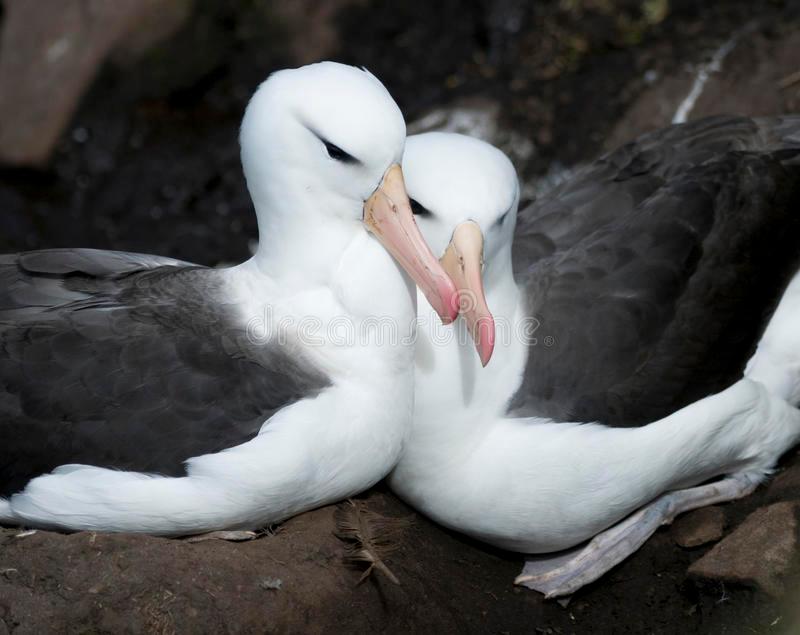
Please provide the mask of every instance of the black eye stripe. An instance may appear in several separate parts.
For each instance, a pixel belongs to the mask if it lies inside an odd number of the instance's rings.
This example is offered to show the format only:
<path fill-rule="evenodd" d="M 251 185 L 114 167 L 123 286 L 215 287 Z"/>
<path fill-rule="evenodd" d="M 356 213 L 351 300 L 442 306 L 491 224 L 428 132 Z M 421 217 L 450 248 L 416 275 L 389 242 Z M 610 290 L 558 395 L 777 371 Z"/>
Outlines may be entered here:
<path fill-rule="evenodd" d="M 318 139 L 324 146 L 329 157 L 332 159 L 345 164 L 362 164 L 359 160 L 335 144 L 332 143 L 327 140 L 313 127 L 304 122 L 302 122 L 306 129 Z"/>
<path fill-rule="evenodd" d="M 508 216 L 509 216 L 510 210 L 509 208 L 495 223 L 497 225 L 502 225 Z"/>
<path fill-rule="evenodd" d="M 359 163 L 357 159 L 334 144 L 322 139 L 321 139 L 330 158 L 348 164 L 352 164 Z"/>
<path fill-rule="evenodd" d="M 414 199 L 410 199 L 411 208 L 414 215 L 419 216 L 432 216 L 433 214 L 426 208 Z"/>

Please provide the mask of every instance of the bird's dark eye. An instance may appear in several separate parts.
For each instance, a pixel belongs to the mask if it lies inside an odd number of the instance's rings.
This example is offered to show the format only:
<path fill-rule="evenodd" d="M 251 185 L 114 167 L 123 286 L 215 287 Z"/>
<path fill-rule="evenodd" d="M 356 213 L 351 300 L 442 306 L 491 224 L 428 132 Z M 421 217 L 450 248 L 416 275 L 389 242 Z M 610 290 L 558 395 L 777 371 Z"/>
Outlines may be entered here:
<path fill-rule="evenodd" d="M 411 208 L 414 215 L 419 216 L 432 216 L 431 212 L 414 199 L 410 199 Z"/>
<path fill-rule="evenodd" d="M 330 158 L 344 163 L 351 164 L 359 162 L 354 157 L 334 144 L 323 140 L 327 152 Z"/>

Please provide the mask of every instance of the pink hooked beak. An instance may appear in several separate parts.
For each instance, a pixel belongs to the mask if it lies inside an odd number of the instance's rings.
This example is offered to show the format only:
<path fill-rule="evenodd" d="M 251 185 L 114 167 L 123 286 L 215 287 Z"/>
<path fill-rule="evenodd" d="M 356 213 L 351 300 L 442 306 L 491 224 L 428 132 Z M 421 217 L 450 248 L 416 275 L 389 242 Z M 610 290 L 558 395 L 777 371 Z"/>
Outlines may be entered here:
<path fill-rule="evenodd" d="M 364 222 L 368 230 L 374 234 L 388 252 L 394 257 L 422 291 L 445 325 L 453 322 L 458 314 L 458 295 L 453 282 L 429 248 L 415 222 L 406 190 L 401 167 L 394 163 L 385 173 L 380 185 L 364 204 Z"/>
<path fill-rule="evenodd" d="M 459 311 L 464 317 L 483 366 L 487 365 L 492 355 L 495 342 L 495 324 L 486 302 L 482 279 L 484 237 L 479 227 L 474 221 L 466 221 L 458 225 L 454 231 L 450 242 L 441 259 L 442 266 L 457 285 L 459 296 Z"/>

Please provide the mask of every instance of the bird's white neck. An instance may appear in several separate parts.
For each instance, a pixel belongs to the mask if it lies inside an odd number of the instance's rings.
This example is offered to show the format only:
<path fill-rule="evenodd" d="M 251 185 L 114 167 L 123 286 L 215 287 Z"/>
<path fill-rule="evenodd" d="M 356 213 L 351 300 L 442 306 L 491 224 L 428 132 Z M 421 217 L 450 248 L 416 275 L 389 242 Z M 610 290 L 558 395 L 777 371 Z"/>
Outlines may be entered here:
<path fill-rule="evenodd" d="M 259 244 L 254 260 L 263 273 L 289 287 L 310 287 L 330 282 L 343 252 L 359 234 L 366 231 L 358 218 L 346 220 L 335 213 L 335 206 L 342 206 L 342 201 L 328 201 L 320 197 L 315 198 L 314 188 L 303 189 L 289 186 L 283 187 L 269 184 L 253 189 L 259 232 Z"/>
<path fill-rule="evenodd" d="M 468 444 L 472 428 L 480 431 L 486 419 L 501 416 L 520 382 L 527 353 L 526 342 L 520 338 L 523 316 L 522 296 L 513 279 L 510 253 L 509 249 L 493 258 L 484 273 L 486 299 L 495 320 L 496 340 L 493 357 L 484 369 L 481 364 L 463 319 L 458 319 L 452 327 L 442 326 L 422 294 L 418 294 L 419 316 L 419 331 L 416 350 L 414 440 L 423 444 L 431 442 L 430 435 L 445 438 L 459 438 Z"/>
<path fill-rule="evenodd" d="M 271 337 L 280 333 L 290 341 L 300 343 L 327 373 L 363 375 L 374 381 L 403 372 L 411 376 L 416 308 L 414 285 L 391 256 L 352 213 L 346 208 L 346 202 L 315 197 L 315 188 L 281 187 L 269 180 L 250 186 L 257 212 L 260 234 L 259 248 L 253 258 L 231 271 L 231 302 L 239 306 L 242 322 L 249 329 L 259 329 Z"/>

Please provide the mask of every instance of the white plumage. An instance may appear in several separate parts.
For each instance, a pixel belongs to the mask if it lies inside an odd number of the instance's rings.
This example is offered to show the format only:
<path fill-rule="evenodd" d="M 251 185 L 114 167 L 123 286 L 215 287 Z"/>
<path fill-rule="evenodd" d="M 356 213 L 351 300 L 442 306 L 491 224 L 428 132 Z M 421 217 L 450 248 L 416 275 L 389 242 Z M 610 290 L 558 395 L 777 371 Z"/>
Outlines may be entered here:
<path fill-rule="evenodd" d="M 513 278 L 511 252 L 518 189 L 513 165 L 498 150 L 474 139 L 451 134 L 433 133 L 408 138 L 404 162 L 409 194 L 431 213 L 419 218 L 420 226 L 433 248 L 443 253 L 455 225 L 470 220 L 479 224 L 485 236 L 485 293 L 499 330 L 490 365 L 483 369 L 460 319 L 454 326 L 463 336 L 443 339 L 423 298 L 419 299 L 421 328 L 417 350 L 416 397 L 412 434 L 389 481 L 393 491 L 440 524 L 491 544 L 527 554 L 542 554 L 568 549 L 586 541 L 667 492 L 689 488 L 721 475 L 732 476 L 714 489 L 699 490 L 652 505 L 647 517 L 604 533 L 612 548 L 598 540 L 577 556 L 532 564 L 517 581 L 552 595 L 564 595 L 593 580 L 634 550 L 660 525 L 686 509 L 745 495 L 770 472 L 782 453 L 800 440 L 800 411 L 793 407 L 800 396 L 800 343 L 796 326 L 800 308 L 800 275 L 793 280 L 771 322 L 744 379 L 724 391 L 683 408 L 661 420 L 639 428 L 610 428 L 594 423 L 555 422 L 543 417 L 512 418 L 505 411 L 520 385 L 527 354 L 536 355 L 538 349 L 522 339 L 518 328 L 526 318 L 525 289 L 517 286 Z"/>
<path fill-rule="evenodd" d="M 265 422 L 254 439 L 219 452 L 188 458 L 185 477 L 170 477 L 84 465 L 64 465 L 29 482 L 23 491 L 0 503 L 0 522 L 72 529 L 182 534 L 228 528 L 253 528 L 278 521 L 305 510 L 354 495 L 383 478 L 398 458 L 410 421 L 413 398 L 413 335 L 416 300 L 413 283 L 383 246 L 391 243 L 373 226 L 378 239 L 364 228 L 363 209 L 375 193 L 390 205 L 389 218 L 411 216 L 401 179 L 394 202 L 381 193 L 392 165 L 401 162 L 406 130 L 400 111 L 378 79 L 363 70 L 332 63 L 323 63 L 275 74 L 258 89 L 247 108 L 241 130 L 242 159 L 262 238 L 256 254 L 246 263 L 214 274 L 220 296 L 207 298 L 234 315 L 228 327 L 239 341 L 246 337 L 256 361 L 262 346 L 268 359 L 258 362 L 269 369 L 269 347 L 278 347 L 288 359 L 300 359 L 330 380 L 327 388 L 284 407 Z M 410 251 L 414 263 L 431 264 L 420 276 L 446 295 L 449 282 L 420 238 L 419 244 L 398 247 Z M 390 322 L 396 330 L 386 341 L 369 336 L 369 320 L 377 315 Z M 349 340 L 334 340 L 334 325 L 343 324 L 357 335 Z"/>

